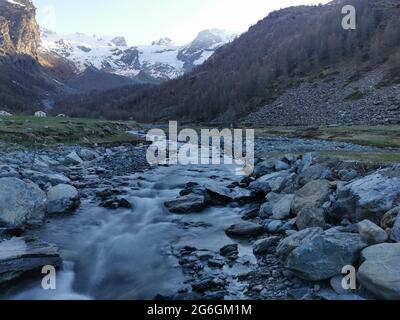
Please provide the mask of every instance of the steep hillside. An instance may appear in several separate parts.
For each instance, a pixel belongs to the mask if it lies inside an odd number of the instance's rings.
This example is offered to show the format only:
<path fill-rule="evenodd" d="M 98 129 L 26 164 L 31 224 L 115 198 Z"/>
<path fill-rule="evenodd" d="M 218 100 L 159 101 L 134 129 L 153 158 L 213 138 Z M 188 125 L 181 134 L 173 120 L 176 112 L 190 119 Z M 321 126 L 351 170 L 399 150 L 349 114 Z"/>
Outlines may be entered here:
<path fill-rule="evenodd" d="M 0 0 L 0 109 L 9 111 L 10 113 L 31 112 L 43 107 L 43 103 L 49 99 L 52 95 L 57 95 L 61 92 L 65 93 L 71 90 L 59 81 L 64 77 L 73 74 L 73 67 L 60 57 L 40 55 L 39 49 L 40 37 L 39 28 L 35 19 L 35 8 L 30 0 L 10 1 L 4 0 Z"/>
<path fill-rule="evenodd" d="M 122 111 L 141 121 L 152 121 L 172 118 L 177 119 L 197 121 L 235 121 L 265 106 L 266 117 L 260 117 L 262 123 L 268 116 L 268 106 L 291 88 L 298 88 L 303 83 L 328 82 L 335 76 L 341 81 L 331 85 L 335 88 L 324 92 L 320 88 L 321 98 L 327 101 L 332 97 L 332 90 L 342 91 L 341 82 L 354 82 L 364 77 L 372 70 L 382 70 L 382 80 L 375 83 L 390 87 L 400 79 L 395 75 L 400 63 L 400 19 L 399 1 L 385 0 L 352 0 L 346 1 L 336 0 L 327 5 L 294 7 L 274 12 L 251 28 L 247 32 L 231 43 L 219 49 L 209 60 L 189 74 L 158 87 L 136 90 L 122 99 L 111 94 L 97 109 L 100 115 L 106 108 L 109 115 L 112 109 L 117 113 Z M 284 104 L 275 113 L 284 119 L 292 119 L 293 108 L 309 108 L 308 115 L 313 114 L 314 107 L 318 106 L 318 116 L 315 122 L 330 123 L 353 121 L 350 117 L 330 118 L 330 113 L 335 112 L 334 108 L 320 110 L 319 103 L 293 99 L 295 105 L 287 108 Z M 344 30 L 341 25 L 342 17 L 342 7 L 350 3 L 357 8 L 357 30 Z M 355 87 L 353 91 L 348 93 L 347 101 L 355 101 L 359 96 Z M 360 121 L 369 121 L 372 114 L 366 113 Z M 385 118 L 385 111 L 384 107 L 379 117 Z M 374 103 L 371 99 L 365 103 Z"/>

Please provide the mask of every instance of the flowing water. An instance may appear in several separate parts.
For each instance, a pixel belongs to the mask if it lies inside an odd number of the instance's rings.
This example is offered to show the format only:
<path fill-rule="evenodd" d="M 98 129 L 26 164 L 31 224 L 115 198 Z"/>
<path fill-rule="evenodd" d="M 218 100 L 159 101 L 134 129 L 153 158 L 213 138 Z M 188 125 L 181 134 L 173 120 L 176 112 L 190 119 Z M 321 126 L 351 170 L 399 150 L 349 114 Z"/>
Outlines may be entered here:
<path fill-rule="evenodd" d="M 41 279 L 32 282 L 11 298 L 16 299 L 153 299 L 157 294 L 170 295 L 185 287 L 186 278 L 173 251 L 186 246 L 192 246 L 208 252 L 218 253 L 221 247 L 235 242 L 224 234 L 224 229 L 230 225 L 240 221 L 242 208 L 233 206 L 209 208 L 201 214 L 176 215 L 169 213 L 164 206 L 164 201 L 176 198 L 187 182 L 196 182 L 202 185 L 211 181 L 215 184 L 225 186 L 242 178 L 235 175 L 235 167 L 231 165 L 196 165 L 186 166 L 179 165 L 161 167 L 142 173 L 136 173 L 122 177 L 125 182 L 123 189 L 128 193 L 124 197 L 135 205 L 132 209 L 107 210 L 88 200 L 84 200 L 79 209 L 74 215 L 52 219 L 40 229 L 32 231 L 32 235 L 60 247 L 64 263 L 63 268 L 57 274 L 57 289 L 48 291 L 41 289 Z M 240 257 L 249 261 L 250 265 L 256 262 L 249 243 L 239 243 Z M 241 298 L 242 289 L 233 279 L 228 298 Z M 241 268 L 226 268 L 222 271 L 229 277 L 245 271 L 246 266 Z"/>

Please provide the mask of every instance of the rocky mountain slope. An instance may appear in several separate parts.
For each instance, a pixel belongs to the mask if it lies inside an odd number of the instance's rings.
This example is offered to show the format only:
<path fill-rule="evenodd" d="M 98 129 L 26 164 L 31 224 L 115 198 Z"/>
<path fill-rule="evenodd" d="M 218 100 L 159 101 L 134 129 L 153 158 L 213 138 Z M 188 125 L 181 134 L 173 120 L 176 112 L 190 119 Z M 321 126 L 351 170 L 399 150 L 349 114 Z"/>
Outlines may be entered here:
<path fill-rule="evenodd" d="M 202 31 L 193 42 L 186 46 L 175 46 L 169 38 L 161 39 L 148 46 L 129 47 L 123 37 L 91 37 L 79 34 L 62 37 L 50 31 L 40 29 L 36 21 L 36 9 L 31 0 L 0 0 L 0 109 L 13 113 L 27 113 L 51 107 L 56 99 L 64 99 L 71 95 L 88 94 L 94 91 L 99 92 L 116 88 L 146 83 L 157 83 L 178 77 L 208 59 L 218 47 L 233 39 L 234 34 L 221 30 Z"/>
<path fill-rule="evenodd" d="M 155 88 L 148 88 L 133 92 L 122 99 L 112 93 L 97 107 L 100 114 L 106 110 L 109 115 L 111 105 L 115 114 L 122 110 L 138 120 L 151 122 L 170 119 L 197 121 L 235 122 L 241 119 L 258 124 L 294 124 L 385 123 L 399 121 L 399 115 L 396 109 L 399 84 L 400 53 L 399 20 L 400 9 L 398 1 L 386 0 L 336 0 L 326 5 L 293 7 L 273 12 L 231 43 L 221 48 L 208 60 L 189 74 Z M 342 28 L 342 7 L 351 4 L 357 9 L 357 30 L 346 30 Z M 262 109 L 261 113 L 247 116 Z"/>
<path fill-rule="evenodd" d="M 8 111 L 12 113 L 27 112 L 31 112 L 42 107 L 43 102 L 48 100 L 52 95 L 56 95 L 74 91 L 61 82 L 74 73 L 74 67 L 61 57 L 57 56 L 43 55 L 38 51 L 40 40 L 40 32 L 39 27 L 35 19 L 36 10 L 31 0 L 21 0 L 17 1 L 7 0 L 0 0 L 0 109 Z"/>
<path fill-rule="evenodd" d="M 164 81 L 176 78 L 191 70 L 205 61 L 214 53 L 216 49 L 229 42 L 235 38 L 235 34 L 225 30 L 214 29 L 202 31 L 190 44 L 183 46 L 176 46 L 171 39 L 165 38 L 155 41 L 150 45 L 129 47 L 124 37 L 107 37 L 89 36 L 79 33 L 68 35 L 60 35 L 54 32 L 43 29 L 41 33 L 41 51 L 55 53 L 73 62 L 79 71 L 84 72 L 87 68 L 92 67 L 104 72 L 147 81 Z"/>
<path fill-rule="evenodd" d="M 0 0 L 0 55 L 11 54 L 17 54 L 28 55 L 33 57 L 37 57 L 37 50 L 40 39 L 39 27 L 35 19 L 36 10 L 31 1 L 27 0 L 12 1 L 10 0 Z"/>

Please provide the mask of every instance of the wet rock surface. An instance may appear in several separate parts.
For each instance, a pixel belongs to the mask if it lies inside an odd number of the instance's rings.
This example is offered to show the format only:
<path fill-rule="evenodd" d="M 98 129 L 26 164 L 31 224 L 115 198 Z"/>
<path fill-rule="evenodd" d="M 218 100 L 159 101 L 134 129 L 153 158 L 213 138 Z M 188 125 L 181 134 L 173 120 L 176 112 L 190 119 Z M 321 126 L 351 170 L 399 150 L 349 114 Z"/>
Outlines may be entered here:
<path fill-rule="evenodd" d="M 398 168 L 394 166 L 378 169 L 365 166 L 360 171 L 358 165 L 309 153 L 257 160 L 254 175 L 244 178 L 235 176 L 230 168 L 217 166 L 204 168 L 193 166 L 148 168 L 144 146 L 99 147 L 58 146 L 51 149 L 34 152 L 17 150 L 0 152 L 0 191 L 0 282 L 7 284 L 9 280 L 23 282 L 27 274 L 38 277 L 38 265 L 53 264 L 61 268 L 62 276 L 71 280 L 67 297 L 99 299 L 261 299 L 360 300 L 374 295 L 386 299 L 397 298 L 398 288 L 390 284 L 397 279 L 398 254 L 396 244 L 400 239 L 400 223 L 398 207 Z M 353 264 L 365 290 L 345 290 L 341 288 L 342 268 Z M 39 298 L 44 296 L 27 287 L 18 297 Z M 387 276 L 375 276 L 384 260 Z M 383 190 L 385 197 L 370 183 L 371 179 Z M 267 148 L 265 140 L 257 144 L 257 148 Z M 277 149 L 282 141 L 278 140 L 272 143 Z M 317 146 L 326 146 L 326 142 L 318 142 Z M 15 202 L 10 212 L 10 199 Z M 27 200 L 22 203 L 18 199 L 22 196 Z"/>

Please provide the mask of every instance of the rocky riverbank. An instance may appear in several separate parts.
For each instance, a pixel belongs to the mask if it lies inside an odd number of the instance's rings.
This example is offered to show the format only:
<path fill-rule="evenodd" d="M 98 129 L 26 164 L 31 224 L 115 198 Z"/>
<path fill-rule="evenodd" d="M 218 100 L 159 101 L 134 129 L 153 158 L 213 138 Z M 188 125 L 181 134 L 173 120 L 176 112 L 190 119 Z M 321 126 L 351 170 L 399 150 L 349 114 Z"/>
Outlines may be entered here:
<path fill-rule="evenodd" d="M 53 265 L 64 272 L 66 263 L 73 262 L 74 276 L 71 286 L 72 293 L 90 298 L 121 299 L 143 298 L 148 299 L 346 299 L 399 299 L 400 295 L 398 266 L 400 253 L 400 167 L 395 165 L 384 167 L 344 161 L 320 156 L 316 153 L 295 154 L 258 160 L 252 177 L 238 179 L 228 168 L 172 167 L 149 168 L 145 158 L 145 145 L 109 148 L 97 147 L 60 146 L 39 151 L 8 150 L 0 153 L 0 283 L 6 298 L 43 298 L 40 287 L 32 290 L 30 279 L 39 279 L 43 265 Z M 350 264 L 358 271 L 357 290 L 344 291 L 341 285 L 341 270 Z M 258 142 L 258 147 L 271 144 L 273 140 Z M 327 149 L 329 143 L 320 143 Z"/>

